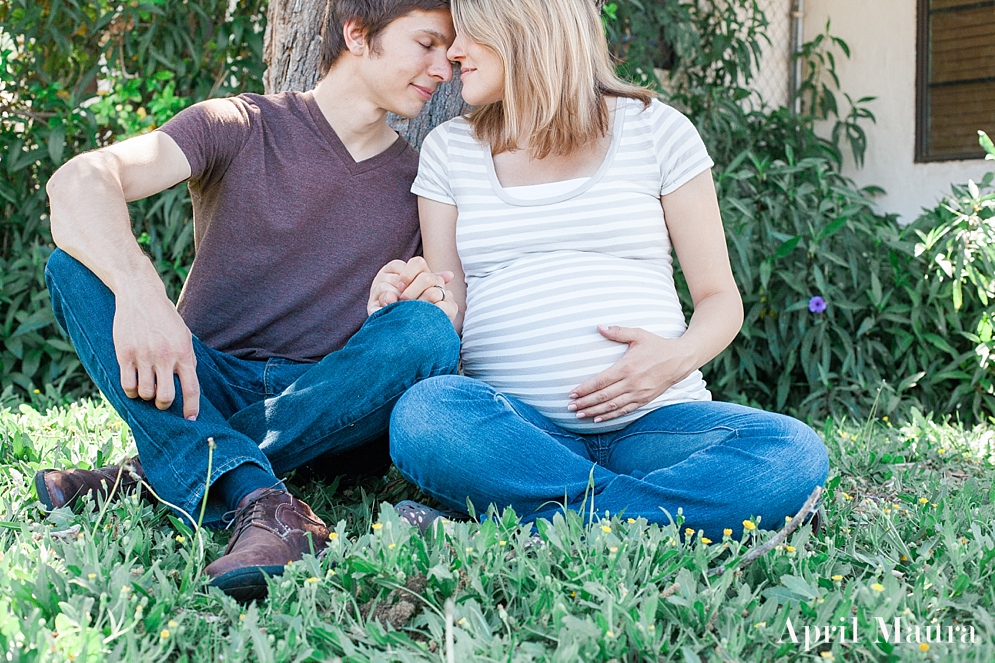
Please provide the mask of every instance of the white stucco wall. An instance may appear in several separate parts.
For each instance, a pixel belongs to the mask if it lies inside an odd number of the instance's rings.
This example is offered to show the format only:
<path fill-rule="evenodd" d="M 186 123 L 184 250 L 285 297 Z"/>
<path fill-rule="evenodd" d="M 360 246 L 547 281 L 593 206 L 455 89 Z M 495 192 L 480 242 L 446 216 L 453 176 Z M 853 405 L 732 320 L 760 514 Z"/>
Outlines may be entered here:
<path fill-rule="evenodd" d="M 867 123 L 868 145 L 864 167 L 858 170 L 849 159 L 845 170 L 860 186 L 877 185 L 886 189 L 886 194 L 877 200 L 880 211 L 898 213 L 904 222 L 912 222 L 922 208 L 932 206 L 949 191 L 950 183 L 966 183 L 968 179 L 980 180 L 984 173 L 995 170 L 995 163 L 982 160 L 944 162 L 921 164 L 914 163 L 915 135 L 916 61 L 916 1 L 910 0 L 807 0 L 805 10 L 805 41 L 824 31 L 827 18 L 831 19 L 831 32 L 848 43 L 852 52 L 852 59 L 837 59 L 841 88 L 855 99 L 866 96 L 878 97 L 869 107 L 878 119 L 876 125 Z"/>

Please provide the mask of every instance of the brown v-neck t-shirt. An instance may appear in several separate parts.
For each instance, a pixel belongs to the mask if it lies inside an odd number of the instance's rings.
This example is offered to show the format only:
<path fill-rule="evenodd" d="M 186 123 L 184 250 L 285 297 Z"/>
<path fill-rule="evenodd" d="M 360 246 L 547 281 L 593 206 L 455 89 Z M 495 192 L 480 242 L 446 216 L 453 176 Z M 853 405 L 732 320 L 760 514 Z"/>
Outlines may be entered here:
<path fill-rule="evenodd" d="M 409 192 L 418 166 L 418 153 L 400 137 L 382 153 L 357 163 L 325 119 L 311 93 L 290 92 L 273 95 L 244 94 L 233 98 L 204 101 L 182 111 L 160 128 L 178 144 L 191 165 L 189 185 L 193 206 L 196 255 L 176 308 L 194 334 L 212 348 L 245 359 L 283 358 L 298 361 L 316 361 L 343 346 L 365 321 L 369 289 L 377 270 L 392 259 L 408 260 L 416 254 L 420 241 L 416 197 Z"/>

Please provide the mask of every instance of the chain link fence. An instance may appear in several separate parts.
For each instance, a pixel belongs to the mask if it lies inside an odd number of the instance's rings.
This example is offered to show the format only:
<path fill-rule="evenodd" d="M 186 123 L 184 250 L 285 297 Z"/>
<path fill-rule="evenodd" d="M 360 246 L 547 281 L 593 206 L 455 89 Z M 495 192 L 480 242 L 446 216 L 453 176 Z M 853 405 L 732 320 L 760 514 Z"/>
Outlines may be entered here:
<path fill-rule="evenodd" d="M 788 105 L 791 85 L 793 19 L 795 0 L 757 0 L 768 20 L 767 36 L 770 42 L 764 44 L 763 55 L 757 76 L 753 83 L 756 97 L 751 101 L 756 108 L 762 104 L 771 107 Z"/>

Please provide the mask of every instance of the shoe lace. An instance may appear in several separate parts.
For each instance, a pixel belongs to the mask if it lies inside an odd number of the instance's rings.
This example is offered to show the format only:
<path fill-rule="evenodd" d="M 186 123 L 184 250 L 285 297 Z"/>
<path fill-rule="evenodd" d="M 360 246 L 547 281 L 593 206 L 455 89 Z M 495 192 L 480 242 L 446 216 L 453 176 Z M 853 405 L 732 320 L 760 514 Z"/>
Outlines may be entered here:
<path fill-rule="evenodd" d="M 265 509 L 261 502 L 264 498 L 274 494 L 282 494 L 286 492 L 273 487 L 264 490 L 237 510 L 226 512 L 221 520 L 227 523 L 226 529 L 231 529 L 234 525 L 234 530 L 225 553 L 229 552 L 243 532 L 253 525 L 253 521 L 265 515 Z"/>

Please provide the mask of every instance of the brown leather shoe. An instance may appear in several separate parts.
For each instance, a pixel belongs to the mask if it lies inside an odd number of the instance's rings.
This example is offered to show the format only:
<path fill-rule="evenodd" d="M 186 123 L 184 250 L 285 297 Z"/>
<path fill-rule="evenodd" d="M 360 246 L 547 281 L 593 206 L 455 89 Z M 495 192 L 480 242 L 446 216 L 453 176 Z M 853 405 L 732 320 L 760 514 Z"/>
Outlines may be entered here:
<path fill-rule="evenodd" d="M 329 539 L 329 530 L 306 504 L 285 491 L 269 488 L 254 490 L 240 502 L 233 521 L 234 532 L 223 556 L 205 568 L 204 573 L 211 578 L 210 584 L 241 602 L 265 597 L 267 592 L 266 577 L 281 575 L 287 565 L 299 560 L 307 553 L 317 554 L 327 546 Z"/>
<path fill-rule="evenodd" d="M 58 508 L 75 505 L 77 501 L 89 494 L 96 500 L 98 494 L 103 496 L 104 500 L 139 491 L 142 497 L 151 501 L 156 502 L 140 482 L 147 481 L 138 456 L 126 459 L 121 465 L 114 465 L 91 470 L 74 469 L 64 470 L 41 470 L 35 474 L 35 484 L 38 497 L 48 511 Z M 116 483 L 117 487 L 113 495 L 109 494 Z"/>

